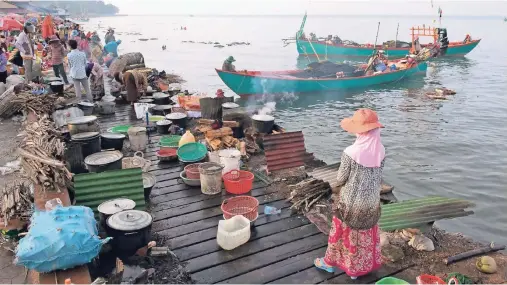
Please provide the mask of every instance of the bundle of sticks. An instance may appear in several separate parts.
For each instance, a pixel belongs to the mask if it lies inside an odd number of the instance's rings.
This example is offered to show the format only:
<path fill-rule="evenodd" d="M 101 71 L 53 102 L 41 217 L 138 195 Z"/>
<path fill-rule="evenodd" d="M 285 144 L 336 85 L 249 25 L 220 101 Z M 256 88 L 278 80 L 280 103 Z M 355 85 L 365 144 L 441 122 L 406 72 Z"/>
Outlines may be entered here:
<path fill-rule="evenodd" d="M 64 154 L 65 145 L 61 137 L 61 133 L 55 129 L 54 124 L 47 115 L 42 115 L 36 122 L 26 122 L 24 131 L 21 133 L 22 141 L 18 150 L 21 157 L 21 164 L 25 174 L 35 185 L 41 185 L 44 191 L 60 191 L 68 186 L 72 175 L 67 169 L 65 165 L 61 160 Z"/>
<path fill-rule="evenodd" d="M 30 183 L 27 181 L 17 181 L 13 183 L 5 186 L 2 192 L 1 197 L 2 197 L 1 214 L 4 224 L 4 226 L 7 226 L 9 221 L 13 218 L 18 218 L 21 220 L 28 220 L 32 213 L 33 195 L 31 194 Z"/>
<path fill-rule="evenodd" d="M 332 194 L 332 190 L 328 182 L 323 181 L 318 179 L 311 178 L 298 183 L 294 185 L 289 185 L 289 189 L 291 190 L 289 198 L 287 200 L 294 204 L 289 208 L 305 213 L 311 210 L 311 208 L 315 205 L 320 201 L 328 198 Z"/>
<path fill-rule="evenodd" d="M 15 106 L 18 110 L 23 109 L 27 111 L 32 111 L 37 114 L 50 114 L 54 111 L 55 107 L 55 103 L 57 102 L 58 96 L 51 94 L 39 95 L 35 95 L 28 92 L 30 91 L 24 91 L 16 95 L 16 97 L 11 101 Z"/>

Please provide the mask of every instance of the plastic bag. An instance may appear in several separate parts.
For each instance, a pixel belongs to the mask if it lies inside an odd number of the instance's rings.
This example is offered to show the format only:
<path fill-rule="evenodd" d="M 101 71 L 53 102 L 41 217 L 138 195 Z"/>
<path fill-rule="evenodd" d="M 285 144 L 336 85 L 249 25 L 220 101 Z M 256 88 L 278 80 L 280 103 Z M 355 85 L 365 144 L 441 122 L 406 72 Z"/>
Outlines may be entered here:
<path fill-rule="evenodd" d="M 16 250 L 16 254 L 15 263 L 40 272 L 47 272 L 71 268 L 88 263 L 97 256 L 103 244 L 110 240 L 108 239 L 100 240 L 98 236 L 97 226 L 93 212 L 90 208 L 81 206 L 63 207 L 57 206 L 54 210 L 43 212 L 35 212 L 31 219 L 31 225 L 28 233 L 25 237 L 21 239 Z"/>
<path fill-rule="evenodd" d="M 143 103 L 134 103 L 134 108 L 136 115 L 137 119 L 144 119 L 146 115 L 146 112 L 148 112 L 148 109 L 155 106 L 155 104 Z"/>

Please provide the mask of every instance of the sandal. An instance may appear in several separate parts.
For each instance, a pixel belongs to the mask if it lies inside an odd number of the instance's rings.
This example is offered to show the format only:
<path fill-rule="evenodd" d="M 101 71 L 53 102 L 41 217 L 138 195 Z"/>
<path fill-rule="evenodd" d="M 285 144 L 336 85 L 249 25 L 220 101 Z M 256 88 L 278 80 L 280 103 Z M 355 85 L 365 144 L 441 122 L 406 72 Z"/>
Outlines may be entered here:
<path fill-rule="evenodd" d="M 322 270 L 324 270 L 330 273 L 334 273 L 335 271 L 335 267 L 331 266 L 328 266 L 325 262 L 323 258 L 316 258 L 314 261 L 314 265 L 318 268 Z"/>

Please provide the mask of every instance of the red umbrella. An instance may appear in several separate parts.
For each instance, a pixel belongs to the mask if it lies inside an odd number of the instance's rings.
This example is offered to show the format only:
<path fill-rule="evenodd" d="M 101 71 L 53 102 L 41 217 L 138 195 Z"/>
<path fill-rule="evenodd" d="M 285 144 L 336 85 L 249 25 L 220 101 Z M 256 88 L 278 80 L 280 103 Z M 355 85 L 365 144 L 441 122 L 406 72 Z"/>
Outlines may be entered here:
<path fill-rule="evenodd" d="M 45 17 L 42 23 L 42 34 L 43 38 L 48 38 L 54 34 L 54 30 L 53 23 L 52 19 L 50 15 L 49 15 Z"/>
<path fill-rule="evenodd" d="M 0 19 L 0 30 L 8 31 L 17 30 L 23 30 L 23 26 L 19 21 L 9 18 L 5 17 L 7 18 Z"/>

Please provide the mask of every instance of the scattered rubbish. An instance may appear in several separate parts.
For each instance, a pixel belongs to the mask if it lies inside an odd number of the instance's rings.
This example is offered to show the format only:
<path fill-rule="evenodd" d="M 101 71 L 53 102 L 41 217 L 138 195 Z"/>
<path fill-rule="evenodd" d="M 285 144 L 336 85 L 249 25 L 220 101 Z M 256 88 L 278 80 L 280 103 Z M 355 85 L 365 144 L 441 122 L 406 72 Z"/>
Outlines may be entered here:
<path fill-rule="evenodd" d="M 2 167 L 0 167 L 0 171 L 2 175 L 10 174 L 19 171 L 21 168 L 21 161 L 19 158 L 16 160 L 8 162 Z"/>
<path fill-rule="evenodd" d="M 89 262 L 98 255 L 102 245 L 109 241 L 110 237 L 103 240 L 99 239 L 96 222 L 94 217 L 93 212 L 90 208 L 81 206 L 72 206 L 70 207 L 58 207 L 50 211 L 45 211 L 35 212 L 31 219 L 31 224 L 28 235 L 21 239 L 16 250 L 16 254 L 15 263 L 40 272 L 48 272 L 60 269 L 66 269 L 85 264 Z"/>
<path fill-rule="evenodd" d="M 107 280 L 106 279 L 102 277 L 99 277 L 97 278 L 90 284 L 95 285 L 99 285 L 106 284 L 107 282 Z"/>
<path fill-rule="evenodd" d="M 417 250 L 422 251 L 432 251 L 435 249 L 432 240 L 427 237 L 423 235 L 415 235 L 409 240 L 408 244 Z"/>
<path fill-rule="evenodd" d="M 383 257 L 391 262 L 396 262 L 402 260 L 405 256 L 404 252 L 403 251 L 400 247 L 393 245 L 389 244 L 381 248 L 381 252 Z"/>
<path fill-rule="evenodd" d="M 231 250 L 247 242 L 250 238 L 251 233 L 250 224 L 250 220 L 242 215 L 237 215 L 227 220 L 220 220 L 218 224 L 217 238 L 217 242 L 219 246 L 226 250 Z"/>
<path fill-rule="evenodd" d="M 169 255 L 169 248 L 167 247 L 155 247 L 151 248 L 150 256 L 155 256 L 153 257 L 160 256 L 165 256 Z"/>
<path fill-rule="evenodd" d="M 54 209 L 59 206 L 63 206 L 63 205 L 62 201 L 58 198 L 56 198 L 46 201 L 45 206 L 46 211 L 50 211 Z"/>
<path fill-rule="evenodd" d="M 270 205 L 265 205 L 264 210 L 264 214 L 267 215 L 272 215 L 281 214 L 281 209 L 277 209 L 276 207 L 268 206 Z"/>
<path fill-rule="evenodd" d="M 479 258 L 478 258 L 476 262 L 476 266 L 479 271 L 490 274 L 494 273 L 497 271 L 497 267 L 495 259 L 489 256 L 483 256 Z"/>
<path fill-rule="evenodd" d="M 385 232 L 381 232 L 380 235 L 380 243 L 381 247 L 383 247 L 390 244 L 390 242 L 388 234 Z"/>
<path fill-rule="evenodd" d="M 479 255 L 498 251 L 503 250 L 507 247 L 505 245 L 495 246 L 492 242 L 489 247 L 488 247 L 477 249 L 472 250 L 448 257 L 449 258 L 444 259 L 444 263 L 447 265 L 472 257 Z"/>

